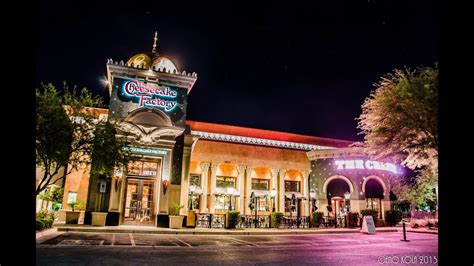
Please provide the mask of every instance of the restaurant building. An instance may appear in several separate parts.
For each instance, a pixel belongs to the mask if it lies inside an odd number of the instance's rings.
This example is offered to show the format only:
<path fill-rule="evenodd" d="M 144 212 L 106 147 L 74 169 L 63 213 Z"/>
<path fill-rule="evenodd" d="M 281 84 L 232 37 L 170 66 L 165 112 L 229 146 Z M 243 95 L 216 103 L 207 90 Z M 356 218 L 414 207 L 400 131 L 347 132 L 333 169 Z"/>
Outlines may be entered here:
<path fill-rule="evenodd" d="M 197 79 L 196 73 L 178 69 L 170 59 L 156 52 L 156 36 L 152 51 L 135 55 L 125 62 L 108 59 L 107 64 L 107 74 L 110 97 L 109 109 L 95 108 L 101 116 L 118 123 L 117 136 L 126 136 L 129 151 L 141 157 L 129 163 L 128 170 L 118 168 L 113 179 L 104 181 L 89 175 L 89 167 L 73 172 L 67 177 L 64 187 L 63 211 L 69 210 L 67 202 L 85 200 L 84 223 L 89 224 L 91 219 L 91 211 L 99 204 L 108 211 L 106 225 L 129 225 L 168 226 L 169 207 L 174 203 L 182 204 L 181 215 L 188 216 L 190 209 L 198 213 L 196 226 L 211 224 L 223 225 L 219 221 L 228 210 L 237 210 L 244 216 L 259 216 L 264 227 L 268 227 L 271 212 L 283 212 L 286 217 L 307 217 L 316 210 L 331 214 L 326 205 L 334 205 L 334 216 L 348 210 L 358 212 L 363 209 L 374 208 L 382 211 L 390 208 L 388 184 L 390 178 L 400 173 L 385 164 L 366 160 L 362 152 L 356 148 L 349 148 L 350 141 L 325 138 L 259 129 L 186 120 L 188 95 Z M 250 209 L 251 199 L 256 208 Z"/>

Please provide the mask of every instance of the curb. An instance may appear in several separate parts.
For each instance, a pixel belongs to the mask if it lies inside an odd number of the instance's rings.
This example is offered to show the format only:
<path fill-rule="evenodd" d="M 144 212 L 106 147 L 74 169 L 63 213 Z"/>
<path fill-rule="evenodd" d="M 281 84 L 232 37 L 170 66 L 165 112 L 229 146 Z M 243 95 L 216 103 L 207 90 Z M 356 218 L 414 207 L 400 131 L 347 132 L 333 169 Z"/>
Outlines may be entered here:
<path fill-rule="evenodd" d="M 80 232 L 103 233 L 112 233 L 135 234 L 160 234 L 175 235 L 179 234 L 194 235 L 298 235 L 321 234 L 330 234 L 353 233 L 361 233 L 360 230 L 352 230 L 330 231 L 322 231 L 317 230 L 305 231 L 264 231 L 256 232 L 246 231 L 242 232 L 234 231 L 177 231 L 155 230 L 137 230 L 127 229 L 119 230 L 115 229 L 75 228 L 59 227 L 57 231 L 66 232 Z M 379 229 L 378 232 L 397 232 L 397 229 Z"/>
<path fill-rule="evenodd" d="M 36 238 L 37 240 L 42 237 L 50 235 L 56 233 L 58 231 L 60 231 L 59 228 L 54 227 L 52 228 L 46 229 L 36 233 Z"/>
<path fill-rule="evenodd" d="M 422 231 L 410 230 L 406 230 L 406 232 L 413 233 L 431 234 L 434 234 L 438 235 L 438 231 Z M 403 232 L 403 230 L 399 230 L 399 232 Z"/>

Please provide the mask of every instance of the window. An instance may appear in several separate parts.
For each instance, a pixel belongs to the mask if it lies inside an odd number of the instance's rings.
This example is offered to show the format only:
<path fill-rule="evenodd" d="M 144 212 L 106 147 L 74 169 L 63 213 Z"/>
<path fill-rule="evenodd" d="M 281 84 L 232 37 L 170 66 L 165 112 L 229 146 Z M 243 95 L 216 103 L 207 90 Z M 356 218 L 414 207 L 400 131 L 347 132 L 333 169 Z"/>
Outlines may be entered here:
<path fill-rule="evenodd" d="M 269 211 L 269 201 L 267 197 L 260 197 L 258 198 L 257 199 L 257 205 L 258 211 Z"/>
<path fill-rule="evenodd" d="M 188 209 L 191 210 L 199 209 L 200 195 L 192 194 L 194 195 L 189 195 L 188 200 Z"/>
<path fill-rule="evenodd" d="M 128 174 L 132 175 L 151 176 L 157 176 L 158 163 L 154 162 L 140 161 L 133 161 L 128 163 Z"/>
<path fill-rule="evenodd" d="M 216 179 L 216 187 L 223 188 L 234 187 L 235 189 L 235 177 L 229 177 L 217 176 Z"/>
<path fill-rule="evenodd" d="M 372 209 L 378 211 L 378 216 L 381 220 L 382 219 L 381 204 L 381 199 L 377 198 L 368 198 L 366 199 L 367 203 L 367 207 L 368 209 Z"/>
<path fill-rule="evenodd" d="M 269 188 L 269 180 L 261 179 L 252 179 L 252 183 L 251 188 L 257 190 L 268 190 Z"/>
<path fill-rule="evenodd" d="M 191 186 L 195 186 L 200 187 L 200 175 L 197 175 L 194 174 L 190 175 L 189 185 Z"/>
<path fill-rule="evenodd" d="M 220 196 L 216 196 L 215 207 L 216 210 L 235 210 L 235 199 L 232 199 L 232 203 L 230 198 L 235 198 L 226 195 L 218 195 Z"/>
<path fill-rule="evenodd" d="M 285 192 L 300 192 L 300 182 L 298 181 L 285 181 Z"/>

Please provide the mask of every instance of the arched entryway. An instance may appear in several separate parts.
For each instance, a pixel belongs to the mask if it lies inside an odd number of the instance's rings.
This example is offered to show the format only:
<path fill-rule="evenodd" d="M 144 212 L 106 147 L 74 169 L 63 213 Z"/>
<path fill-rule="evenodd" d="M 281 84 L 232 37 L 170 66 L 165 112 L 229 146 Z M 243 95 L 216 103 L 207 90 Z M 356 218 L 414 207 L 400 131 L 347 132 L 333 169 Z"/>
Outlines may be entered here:
<path fill-rule="evenodd" d="M 332 206 L 327 210 L 331 220 L 334 219 L 338 226 L 342 226 L 345 220 L 344 218 L 350 210 L 350 201 L 347 197 L 353 192 L 353 187 L 350 181 L 347 177 L 339 176 L 335 176 L 328 179 L 324 185 L 323 189 L 326 193 L 326 195 L 328 202 L 328 206 Z"/>
<path fill-rule="evenodd" d="M 367 209 L 373 209 L 378 211 L 378 218 L 383 220 L 383 201 L 385 193 L 385 185 L 382 180 L 378 177 L 369 177 L 365 179 L 362 187 L 365 194 L 366 201 L 367 205 L 366 204 Z"/>

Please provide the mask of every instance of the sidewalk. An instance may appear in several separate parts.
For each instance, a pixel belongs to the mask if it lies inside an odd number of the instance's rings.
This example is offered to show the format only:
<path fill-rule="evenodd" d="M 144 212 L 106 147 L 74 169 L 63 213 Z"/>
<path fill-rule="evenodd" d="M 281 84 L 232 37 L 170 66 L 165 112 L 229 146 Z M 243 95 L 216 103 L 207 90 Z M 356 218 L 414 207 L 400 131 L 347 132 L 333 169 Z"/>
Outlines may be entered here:
<path fill-rule="evenodd" d="M 360 233 L 360 228 L 328 228 L 321 229 L 317 228 L 299 229 L 257 229 L 253 228 L 245 229 L 218 229 L 196 228 L 171 229 L 167 228 L 161 228 L 137 226 L 106 226 L 100 227 L 88 225 L 63 225 L 59 224 L 54 226 L 56 226 L 59 232 L 84 232 L 107 233 L 119 233 L 142 234 L 182 234 L 205 235 L 285 235 L 308 234 L 327 234 L 350 233 Z M 392 227 L 380 227 L 376 228 L 376 232 L 395 232 L 399 231 L 398 228 Z"/>

